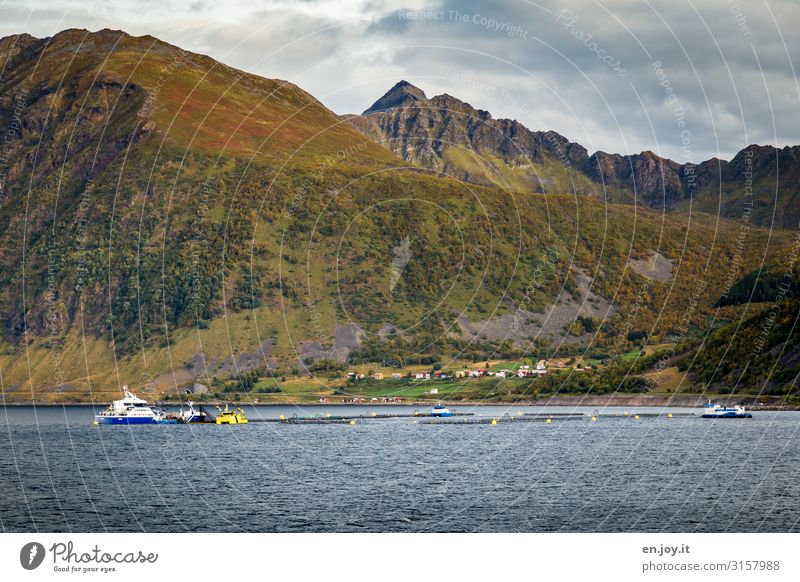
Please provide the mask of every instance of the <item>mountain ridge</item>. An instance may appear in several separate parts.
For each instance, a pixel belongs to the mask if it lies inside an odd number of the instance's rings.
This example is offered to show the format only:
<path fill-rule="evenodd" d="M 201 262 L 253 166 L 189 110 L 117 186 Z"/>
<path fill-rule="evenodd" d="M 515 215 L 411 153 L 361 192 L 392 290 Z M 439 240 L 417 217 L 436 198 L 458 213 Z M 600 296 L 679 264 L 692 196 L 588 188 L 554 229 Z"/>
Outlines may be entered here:
<path fill-rule="evenodd" d="M 713 157 L 700 163 L 679 163 L 646 150 L 636 154 L 622 154 L 599 151 L 590 154 L 586 148 L 553 131 L 532 131 L 514 119 L 494 119 L 491 114 L 447 94 L 427 98 L 421 89 L 403 80 L 359 116 L 348 116 L 349 123 L 405 159 L 471 182 L 493 184 L 518 190 L 539 192 L 570 191 L 579 194 L 591 194 L 611 202 L 634 203 L 665 210 L 689 209 L 696 201 L 701 209 L 713 213 L 716 201 L 723 216 L 741 217 L 749 197 L 761 209 L 754 213 L 754 223 L 771 226 L 772 214 L 762 209 L 774 189 L 783 190 L 785 199 L 776 213 L 779 227 L 797 228 L 800 215 L 794 202 L 800 202 L 800 191 L 796 185 L 800 175 L 800 146 L 748 145 L 729 161 Z M 777 172 L 782 166 L 789 174 L 777 185 Z M 519 172 L 526 160 L 535 165 L 527 171 Z M 747 179 L 749 169 L 755 176 Z M 774 175 L 776 183 L 774 188 L 771 180 Z"/>

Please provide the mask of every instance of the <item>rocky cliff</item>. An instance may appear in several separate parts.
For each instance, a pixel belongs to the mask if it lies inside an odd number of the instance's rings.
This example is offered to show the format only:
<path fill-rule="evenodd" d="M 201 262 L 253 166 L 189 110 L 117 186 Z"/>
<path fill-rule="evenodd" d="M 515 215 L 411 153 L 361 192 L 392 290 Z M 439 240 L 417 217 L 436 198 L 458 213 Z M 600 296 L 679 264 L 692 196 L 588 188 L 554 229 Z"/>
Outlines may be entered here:
<path fill-rule="evenodd" d="M 496 185 L 522 192 L 549 193 L 573 193 L 596 196 L 610 202 L 635 203 L 655 209 L 673 210 L 693 208 L 738 219 L 746 212 L 754 223 L 785 228 L 798 228 L 798 190 L 800 182 L 800 146 L 777 149 L 771 146 L 749 145 L 729 162 L 715 158 L 698 164 L 681 164 L 648 151 L 630 155 L 612 154 L 600 151 L 590 155 L 584 147 L 553 131 L 532 131 L 515 120 L 493 118 L 491 114 L 447 94 L 428 98 L 422 90 L 405 81 L 400 81 L 360 116 L 348 116 L 349 123 L 409 162 L 421 165 L 471 183 Z"/>

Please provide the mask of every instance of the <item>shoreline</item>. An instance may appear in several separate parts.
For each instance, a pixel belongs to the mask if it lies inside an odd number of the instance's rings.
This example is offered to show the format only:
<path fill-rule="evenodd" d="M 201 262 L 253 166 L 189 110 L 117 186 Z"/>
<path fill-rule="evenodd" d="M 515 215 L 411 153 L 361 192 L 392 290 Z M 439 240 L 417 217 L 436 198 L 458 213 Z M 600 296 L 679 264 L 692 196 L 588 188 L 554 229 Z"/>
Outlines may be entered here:
<path fill-rule="evenodd" d="M 709 399 L 726 405 L 740 403 L 753 410 L 774 411 L 800 411 L 800 404 L 781 402 L 784 398 L 775 396 L 691 394 L 613 394 L 611 395 L 561 395 L 534 400 L 502 401 L 485 402 L 480 400 L 412 400 L 400 402 L 346 402 L 342 400 L 330 400 L 325 402 L 311 401 L 261 402 L 226 400 L 195 401 L 196 406 L 218 406 L 234 403 L 239 405 L 267 407 L 290 406 L 312 407 L 343 406 L 369 407 L 374 406 L 430 406 L 440 403 L 450 406 L 525 407 L 589 407 L 604 408 L 608 407 L 693 408 L 701 408 Z M 87 406 L 104 407 L 109 405 L 111 401 L 79 402 L 45 402 L 39 403 L 31 402 L 2 403 L 6 407 L 34 406 L 39 407 L 72 407 Z M 159 407 L 179 406 L 190 399 L 182 401 L 172 401 L 154 400 L 151 405 Z"/>

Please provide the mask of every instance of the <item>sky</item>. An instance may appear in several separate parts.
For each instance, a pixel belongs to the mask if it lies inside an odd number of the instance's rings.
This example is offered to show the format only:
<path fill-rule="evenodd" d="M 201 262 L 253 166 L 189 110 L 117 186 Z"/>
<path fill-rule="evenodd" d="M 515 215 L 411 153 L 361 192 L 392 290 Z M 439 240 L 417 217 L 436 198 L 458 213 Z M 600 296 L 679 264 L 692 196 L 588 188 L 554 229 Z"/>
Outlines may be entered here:
<path fill-rule="evenodd" d="M 649 150 L 683 163 L 717 157 L 729 159 L 749 143 L 781 146 L 800 144 L 800 32 L 800 3 L 796 0 L 672 0 L 542 1 L 516 0 L 420 0 L 148 1 L 0 0 L 0 36 L 25 32 L 42 38 L 68 28 L 123 30 L 134 35 L 150 35 L 255 74 L 295 82 L 338 114 L 362 112 L 399 80 L 408 80 L 431 96 L 445 92 L 495 116 L 515 119 L 533 130 L 554 130 L 589 149 L 626 154 Z"/>

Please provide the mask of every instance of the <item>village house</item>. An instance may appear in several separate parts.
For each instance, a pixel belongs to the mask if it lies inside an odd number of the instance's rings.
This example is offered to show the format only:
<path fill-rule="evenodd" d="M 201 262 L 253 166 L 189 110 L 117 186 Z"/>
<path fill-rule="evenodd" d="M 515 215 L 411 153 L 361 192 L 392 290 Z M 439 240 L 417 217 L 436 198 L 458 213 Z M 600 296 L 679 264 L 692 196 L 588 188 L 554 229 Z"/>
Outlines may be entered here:
<path fill-rule="evenodd" d="M 529 371 L 529 376 L 538 375 L 543 375 L 547 373 L 547 360 L 539 360 L 536 365 L 535 369 Z"/>
<path fill-rule="evenodd" d="M 402 374 L 400 373 L 396 372 L 391 375 L 392 380 L 398 380 L 402 379 Z"/>
<path fill-rule="evenodd" d="M 379 372 L 376 372 L 371 375 L 372 379 L 377 380 L 383 380 L 383 374 Z"/>
<path fill-rule="evenodd" d="M 415 374 L 415 379 L 420 380 L 429 380 L 430 378 L 430 373 L 425 371 L 420 371 Z"/>

